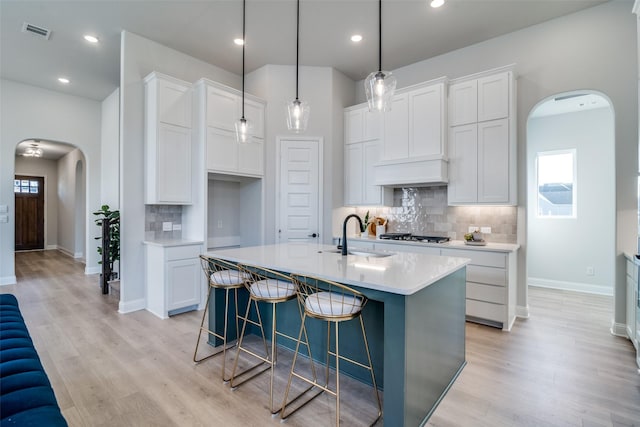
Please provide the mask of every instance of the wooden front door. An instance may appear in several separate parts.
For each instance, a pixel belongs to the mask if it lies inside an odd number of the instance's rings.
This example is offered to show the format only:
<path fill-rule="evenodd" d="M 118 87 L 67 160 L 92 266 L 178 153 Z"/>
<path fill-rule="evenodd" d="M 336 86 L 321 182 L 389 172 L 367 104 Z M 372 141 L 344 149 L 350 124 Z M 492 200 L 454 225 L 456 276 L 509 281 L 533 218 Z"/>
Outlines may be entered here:
<path fill-rule="evenodd" d="M 14 183 L 15 205 L 15 251 L 22 250 L 44 249 L 44 177 L 38 177 L 20 176 L 16 175 Z"/>

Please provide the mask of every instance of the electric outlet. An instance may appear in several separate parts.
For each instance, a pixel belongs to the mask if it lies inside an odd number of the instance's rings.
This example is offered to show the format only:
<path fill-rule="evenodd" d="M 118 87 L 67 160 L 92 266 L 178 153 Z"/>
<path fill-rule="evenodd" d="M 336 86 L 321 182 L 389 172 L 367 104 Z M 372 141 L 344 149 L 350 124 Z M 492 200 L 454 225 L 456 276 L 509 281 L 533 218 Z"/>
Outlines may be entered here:
<path fill-rule="evenodd" d="M 594 276 L 594 267 L 590 266 L 586 268 L 586 275 L 590 276 Z"/>
<path fill-rule="evenodd" d="M 162 223 L 163 227 L 163 231 L 172 231 L 172 222 L 164 222 Z"/>
<path fill-rule="evenodd" d="M 173 224 L 172 226 L 172 230 L 175 231 L 181 231 L 182 229 L 181 224 Z"/>
<path fill-rule="evenodd" d="M 217 223 L 217 228 L 223 228 L 222 220 L 218 220 Z"/>
<path fill-rule="evenodd" d="M 483 234 L 491 234 L 491 227 L 481 227 L 481 229 L 480 229 Z"/>

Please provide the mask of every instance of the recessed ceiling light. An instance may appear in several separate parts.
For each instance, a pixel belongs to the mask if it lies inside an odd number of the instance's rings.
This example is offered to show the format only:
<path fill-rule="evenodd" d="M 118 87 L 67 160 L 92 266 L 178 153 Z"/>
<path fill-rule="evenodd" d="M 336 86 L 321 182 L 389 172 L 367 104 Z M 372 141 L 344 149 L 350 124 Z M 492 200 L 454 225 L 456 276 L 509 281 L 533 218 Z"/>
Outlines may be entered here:
<path fill-rule="evenodd" d="M 443 0 L 433 0 L 430 2 L 430 6 L 433 8 L 437 8 L 443 5 L 445 1 Z"/>
<path fill-rule="evenodd" d="M 70 83 L 70 80 L 66 78 L 62 77 L 59 77 L 58 80 L 61 83 L 66 84 Z"/>
<path fill-rule="evenodd" d="M 237 38 L 233 40 L 236 45 L 242 46 L 244 44 L 244 40 L 241 38 Z"/>
<path fill-rule="evenodd" d="M 84 35 L 83 37 L 87 42 L 94 43 L 98 43 L 99 39 L 96 37 L 92 35 Z"/>
<path fill-rule="evenodd" d="M 351 38 L 350 38 L 352 42 L 358 42 L 362 41 L 363 37 L 361 36 L 363 35 L 356 34 L 352 35 Z"/>

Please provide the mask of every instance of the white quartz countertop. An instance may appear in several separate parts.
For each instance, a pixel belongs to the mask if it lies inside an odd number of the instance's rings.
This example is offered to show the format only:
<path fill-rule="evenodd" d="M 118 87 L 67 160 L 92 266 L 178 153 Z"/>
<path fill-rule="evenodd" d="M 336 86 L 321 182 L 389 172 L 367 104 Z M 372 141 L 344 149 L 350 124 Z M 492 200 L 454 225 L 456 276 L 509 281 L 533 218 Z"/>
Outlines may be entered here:
<path fill-rule="evenodd" d="M 256 265 L 284 272 L 310 275 L 331 280 L 345 284 L 402 295 L 411 295 L 465 266 L 470 260 L 466 258 L 439 256 L 406 252 L 396 252 L 387 257 L 370 257 L 351 255 L 343 256 L 337 251 L 336 246 L 302 242 L 249 247 L 231 249 L 211 250 L 206 254 L 231 261 Z"/>
<path fill-rule="evenodd" d="M 369 238 L 365 238 L 353 236 L 348 236 L 347 238 L 349 242 L 364 242 L 386 244 L 393 244 L 426 247 L 434 247 L 441 248 L 488 251 L 499 252 L 514 252 L 519 249 L 520 245 L 516 244 L 486 242 L 488 243 L 483 246 L 474 246 L 465 244 L 464 241 L 454 240 L 443 243 L 430 243 L 413 241 L 399 240 L 394 240 L 378 239 L 373 237 Z"/>
<path fill-rule="evenodd" d="M 153 239 L 151 240 L 144 240 L 143 243 L 147 245 L 150 245 L 163 247 L 184 246 L 201 245 L 205 242 L 185 239 Z"/>

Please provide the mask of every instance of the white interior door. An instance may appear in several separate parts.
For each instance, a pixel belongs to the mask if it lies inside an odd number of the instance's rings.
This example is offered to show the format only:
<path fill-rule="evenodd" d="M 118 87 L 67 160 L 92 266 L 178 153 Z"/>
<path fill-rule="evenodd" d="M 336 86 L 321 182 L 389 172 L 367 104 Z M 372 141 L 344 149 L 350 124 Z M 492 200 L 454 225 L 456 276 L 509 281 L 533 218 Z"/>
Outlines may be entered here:
<path fill-rule="evenodd" d="M 319 241 L 322 221 L 322 138 L 311 138 L 293 137 L 291 138 L 279 138 L 279 209 L 277 235 L 277 242 L 300 241 Z"/>

